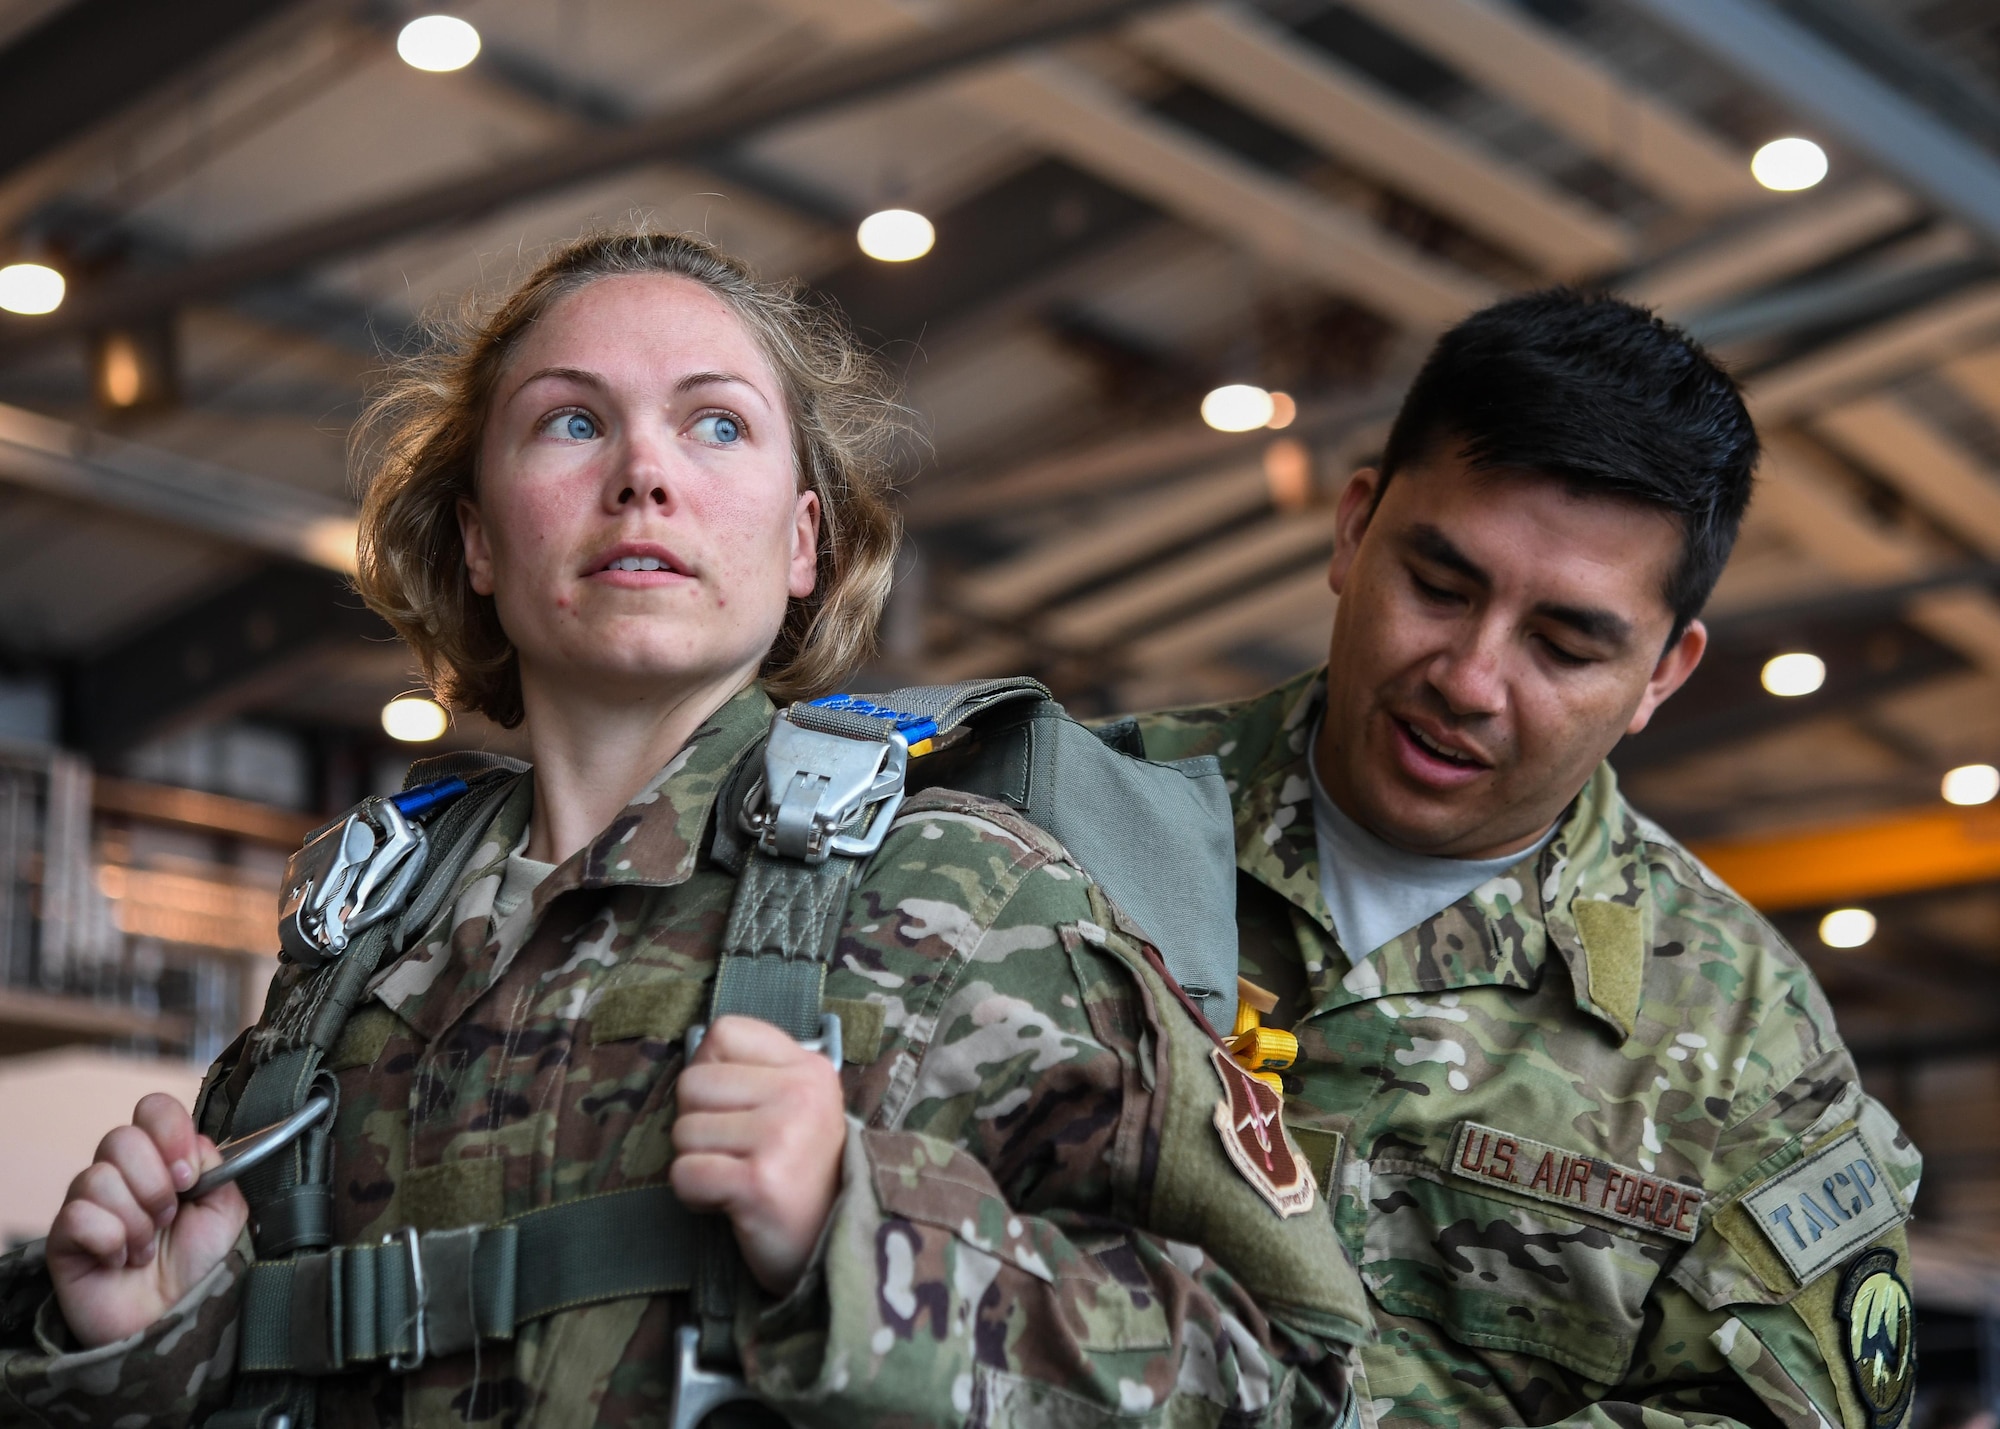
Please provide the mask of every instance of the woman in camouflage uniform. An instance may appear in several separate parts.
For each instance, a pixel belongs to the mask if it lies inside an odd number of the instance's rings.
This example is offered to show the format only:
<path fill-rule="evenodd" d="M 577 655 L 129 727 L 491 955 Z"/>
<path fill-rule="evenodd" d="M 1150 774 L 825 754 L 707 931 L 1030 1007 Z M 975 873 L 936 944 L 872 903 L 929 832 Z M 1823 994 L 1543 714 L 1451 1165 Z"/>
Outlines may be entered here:
<path fill-rule="evenodd" d="M 361 592 L 405 636 L 443 701 L 526 729 L 535 759 L 494 812 L 439 916 L 384 961 L 325 1064 L 339 1086 L 332 1132 L 332 1246 L 494 1223 L 586 1196 L 668 1184 L 687 1208 L 727 1217 L 748 1272 L 734 1306 L 734 1349 L 759 1396 L 798 1423 L 1333 1421 L 1362 1302 L 1321 1214 L 1280 1219 L 1233 1184 L 1206 1117 L 1217 1093 L 1171 1054 L 1192 1028 L 1119 914 L 1052 839 L 999 804 L 929 791 L 911 798 L 850 896 L 824 993 L 848 1029 L 844 1068 L 752 1018 L 718 1018 L 689 1062 L 683 1034 L 703 1013 L 737 879 L 711 856 L 719 787 L 785 700 L 817 694 L 866 650 L 897 544 L 883 457 L 896 410 L 843 332 L 697 238 L 610 234 L 559 250 L 501 307 L 400 373 L 377 408 L 361 541 Z M 45 1247 L 53 1294 L 13 1325 L 1 1358 L 5 1419 L 127 1425 L 195 1423 L 236 1395 L 233 1423 L 277 1424 L 245 1396 L 237 1349 L 252 1248 L 237 1187 L 179 1200 L 217 1153 L 181 1106 L 153 1096 L 78 1179 Z M 450 1351 L 382 1356 L 334 1349 L 296 1415 L 332 1424 L 659 1423 L 673 1392 L 676 1330 L 696 1317 L 678 1291 L 566 1308 Z M 274 983 L 267 1026 L 305 976 L 288 964 Z M 1231 1225 L 1215 1255 L 1184 1244 L 1214 1225 L 1222 1207 Z M 39 1255 L 27 1255 L 3 1285 L 17 1306 Z"/>

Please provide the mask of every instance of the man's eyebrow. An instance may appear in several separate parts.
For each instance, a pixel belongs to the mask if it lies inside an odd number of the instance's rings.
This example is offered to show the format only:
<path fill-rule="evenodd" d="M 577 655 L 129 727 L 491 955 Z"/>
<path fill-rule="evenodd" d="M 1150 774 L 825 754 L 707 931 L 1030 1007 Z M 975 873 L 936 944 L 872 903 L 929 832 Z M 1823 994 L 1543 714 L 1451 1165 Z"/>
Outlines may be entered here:
<path fill-rule="evenodd" d="M 1629 642 L 1632 631 L 1630 622 L 1610 611 L 1601 608 L 1568 606 L 1543 602 L 1534 608 L 1535 614 L 1568 627 L 1591 641 L 1622 648 Z"/>
<path fill-rule="evenodd" d="M 1436 527 L 1427 523 L 1420 523 L 1409 530 L 1405 540 L 1416 556 L 1455 572 L 1485 589 L 1491 586 L 1491 575 L 1468 557 Z"/>

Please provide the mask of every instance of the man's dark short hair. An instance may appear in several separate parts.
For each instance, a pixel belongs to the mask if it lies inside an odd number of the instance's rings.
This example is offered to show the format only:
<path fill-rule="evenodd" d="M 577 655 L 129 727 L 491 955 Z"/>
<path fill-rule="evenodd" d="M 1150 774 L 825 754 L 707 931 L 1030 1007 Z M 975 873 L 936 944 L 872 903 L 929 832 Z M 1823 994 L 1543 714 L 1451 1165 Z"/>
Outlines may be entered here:
<path fill-rule="evenodd" d="M 1522 468 L 1562 479 L 1577 493 L 1628 499 L 1670 511 L 1683 527 L 1683 553 L 1663 592 L 1674 619 L 1672 643 L 1704 606 L 1729 556 L 1749 498 L 1760 443 L 1735 381 L 1689 335 L 1632 303 L 1560 287 L 1502 301 L 1467 317 L 1438 340 L 1403 402 L 1382 458 L 1383 489 L 1396 473 L 1452 442 L 1476 469 Z"/>

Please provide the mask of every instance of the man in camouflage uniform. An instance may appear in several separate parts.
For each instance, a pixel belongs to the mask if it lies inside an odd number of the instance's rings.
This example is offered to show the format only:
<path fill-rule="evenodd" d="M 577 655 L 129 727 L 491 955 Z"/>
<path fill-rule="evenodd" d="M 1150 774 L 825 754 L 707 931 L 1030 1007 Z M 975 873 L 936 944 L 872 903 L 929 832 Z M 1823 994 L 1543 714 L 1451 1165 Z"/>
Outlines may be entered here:
<path fill-rule="evenodd" d="M 1266 1022 L 1297 1034 L 1297 1061 L 1283 1072 L 1287 1119 L 1312 1161 L 1372 1298 L 1379 1340 L 1361 1351 L 1363 1421 L 1393 1429 L 1464 1424 L 1748 1424 L 1894 1429 L 1909 1413 L 1912 1352 L 1905 1235 L 1920 1159 L 1885 1110 L 1863 1092 L 1815 979 L 1779 934 L 1663 831 L 1627 806 L 1603 757 L 1693 670 L 1706 636 L 1695 616 L 1722 566 L 1747 499 L 1756 438 L 1732 383 L 1680 334 L 1625 304 L 1555 292 L 1478 313 L 1442 340 L 1411 392 L 1379 469 L 1360 472 L 1342 496 L 1331 581 L 1340 598 L 1329 665 L 1252 701 L 1141 717 L 1151 758 L 1217 754 L 1231 782 L 1238 834 L 1242 974 L 1276 999 Z"/>
<path fill-rule="evenodd" d="M 1227 1162 L 1211 1118 L 1220 1091 L 1201 1036 L 1122 917 L 1050 837 L 999 803 L 931 790 L 913 795 L 853 893 L 824 992 L 844 1022 L 849 1124 L 839 1199 L 801 1283 L 780 1300 L 746 1288 L 735 1322 L 746 1377 L 765 1400 L 797 1424 L 1333 1423 L 1347 1402 L 1346 1347 L 1365 1332 L 1366 1304 L 1323 1216 L 1278 1217 Z M 530 815 L 531 784 L 520 779 L 480 838 L 445 917 L 379 973 L 328 1062 L 342 1089 L 334 1128 L 333 1244 L 368 1245 L 396 1232 L 492 1223 L 537 1207 L 663 1180 L 673 1156 L 674 1096 L 686 1031 L 703 1012 L 737 879 L 710 856 L 719 784 L 771 722 L 772 704 L 754 685 L 724 705 L 607 829 L 496 921 L 493 900 Z M 378 1357 L 320 1378 L 320 1425 L 661 1424 L 672 1388 L 675 1327 L 691 1320 L 685 1293 L 567 1309 L 397 1375 Z M 247 1241 L 139 1335 L 80 1351 L 27 1256 L 4 1281 L 10 1347 L 0 1350 L 0 1422 L 193 1425 L 229 1398 L 237 1365 Z M 273 989 L 278 1008 L 302 973 L 287 966 Z M 740 1018 L 736 1032 L 782 1033 Z"/>

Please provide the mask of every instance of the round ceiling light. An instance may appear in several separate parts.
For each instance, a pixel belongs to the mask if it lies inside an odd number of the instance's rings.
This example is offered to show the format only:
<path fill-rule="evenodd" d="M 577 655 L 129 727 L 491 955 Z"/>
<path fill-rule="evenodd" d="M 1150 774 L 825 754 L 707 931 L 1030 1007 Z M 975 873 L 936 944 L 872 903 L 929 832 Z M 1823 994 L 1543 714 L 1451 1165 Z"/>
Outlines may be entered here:
<path fill-rule="evenodd" d="M 1771 694 L 1782 697 L 1800 697 L 1817 691 L 1824 684 L 1826 669 L 1823 660 L 1818 656 L 1802 652 L 1791 652 L 1778 655 L 1766 662 L 1761 673 L 1762 686 Z"/>
<path fill-rule="evenodd" d="M 397 40 L 397 52 L 404 61 L 415 68 L 430 72 L 450 72 L 465 68 L 478 56 L 481 46 L 479 33 L 471 24 L 454 16 L 435 14 L 412 19 L 400 31 Z"/>
<path fill-rule="evenodd" d="M 1878 927 L 1876 917 L 1864 908 L 1843 908 L 1827 913 L 1819 925 L 1819 934 L 1823 943 L 1832 948 L 1853 948 L 1863 946 L 1872 940 Z"/>
<path fill-rule="evenodd" d="M 908 209 L 885 209 L 872 214 L 863 220 L 857 229 L 857 243 L 865 255 L 882 262 L 906 262 L 922 257 L 931 250 L 935 242 L 935 227 L 924 215 Z"/>
<path fill-rule="evenodd" d="M 1203 399 L 1200 409 L 1202 419 L 1211 428 L 1225 432 L 1245 432 L 1268 426 L 1277 410 L 1272 394 L 1263 388 L 1248 384 L 1229 384 L 1212 389 Z"/>
<path fill-rule="evenodd" d="M 54 311 L 62 303 L 67 286 L 61 272 L 40 263 L 20 262 L 0 267 L 0 308 L 21 315 L 41 315 Z"/>
<path fill-rule="evenodd" d="M 1953 768 L 1942 779 L 1942 796 L 1950 804 L 1965 806 L 1983 805 L 2000 796 L 2000 769 L 1992 765 L 1980 763 Z"/>
<path fill-rule="evenodd" d="M 404 743 L 428 743 L 441 737 L 448 727 L 447 712 L 436 701 L 420 696 L 405 696 L 390 701 L 382 709 L 381 720 L 384 730 L 391 738 Z"/>
<path fill-rule="evenodd" d="M 1772 191 L 1791 192 L 1812 188 L 1825 178 L 1829 168 L 1826 152 L 1809 138 L 1786 137 L 1770 141 L 1757 150 L 1751 161 L 1752 175 L 1760 185 Z"/>

